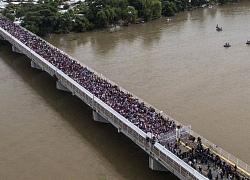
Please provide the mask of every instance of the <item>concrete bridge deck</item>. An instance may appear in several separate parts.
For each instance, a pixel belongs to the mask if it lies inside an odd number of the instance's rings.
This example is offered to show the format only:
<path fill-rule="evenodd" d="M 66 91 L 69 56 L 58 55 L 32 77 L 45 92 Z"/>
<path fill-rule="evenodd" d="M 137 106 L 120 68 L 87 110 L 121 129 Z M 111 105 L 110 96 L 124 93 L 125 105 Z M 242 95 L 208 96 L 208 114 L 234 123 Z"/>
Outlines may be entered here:
<path fill-rule="evenodd" d="M 227 173 L 223 175 L 222 179 L 250 179 L 250 166 L 238 159 L 191 130 L 191 127 L 186 127 L 167 115 L 163 113 L 101 75 L 58 49 L 25 29 L 13 23 L 4 17 L 0 17 L 0 39 L 7 41 L 12 44 L 12 51 L 24 54 L 31 59 L 31 67 L 45 71 L 53 77 L 56 81 L 56 87 L 61 90 L 68 91 L 77 96 L 93 109 L 93 120 L 101 122 L 110 123 L 116 127 L 118 131 L 123 133 L 146 152 L 149 154 L 149 167 L 154 170 L 169 171 L 181 179 L 211 179 L 221 179 L 218 174 L 223 170 Z M 162 133 L 158 134 L 159 127 L 163 129 Z M 146 117 L 141 116 L 146 112 Z M 212 177 L 208 177 L 210 173 Z M 140 117 L 138 121 L 137 116 Z"/>

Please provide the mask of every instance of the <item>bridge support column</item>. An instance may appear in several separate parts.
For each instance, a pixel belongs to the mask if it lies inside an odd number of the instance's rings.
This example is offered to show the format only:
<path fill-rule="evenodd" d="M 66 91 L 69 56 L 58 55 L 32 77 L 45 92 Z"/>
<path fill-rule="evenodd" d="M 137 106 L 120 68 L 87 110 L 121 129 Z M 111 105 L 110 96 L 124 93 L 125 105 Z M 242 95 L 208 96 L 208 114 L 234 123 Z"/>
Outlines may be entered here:
<path fill-rule="evenodd" d="M 12 51 L 18 53 L 23 54 L 19 49 L 12 45 Z"/>
<path fill-rule="evenodd" d="M 37 69 L 42 70 L 42 69 L 36 62 L 32 61 L 31 62 L 31 67 Z"/>
<path fill-rule="evenodd" d="M 94 110 L 93 111 L 93 120 L 98 122 L 107 123 L 111 123 L 108 121 L 97 112 Z"/>
<path fill-rule="evenodd" d="M 72 92 L 70 90 L 61 83 L 57 81 L 56 84 L 56 88 L 63 91 Z"/>
<path fill-rule="evenodd" d="M 166 168 L 156 160 L 152 157 L 150 155 L 149 157 L 149 166 L 152 170 L 161 171 L 168 171 L 168 169 Z"/>
<path fill-rule="evenodd" d="M 4 37 L 3 38 L 0 34 L 0 40 L 5 40 Z"/>

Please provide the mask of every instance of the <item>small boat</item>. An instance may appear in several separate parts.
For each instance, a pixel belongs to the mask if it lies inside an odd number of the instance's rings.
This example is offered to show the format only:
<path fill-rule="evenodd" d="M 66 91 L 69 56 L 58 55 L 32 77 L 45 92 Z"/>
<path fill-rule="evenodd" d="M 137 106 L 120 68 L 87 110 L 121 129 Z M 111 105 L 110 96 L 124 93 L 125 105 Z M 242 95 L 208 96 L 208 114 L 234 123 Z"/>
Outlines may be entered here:
<path fill-rule="evenodd" d="M 222 27 L 218 27 L 217 25 L 216 30 L 218 31 L 222 31 Z"/>
<path fill-rule="evenodd" d="M 246 44 L 249 45 L 250 45 L 250 40 L 247 40 Z"/>
<path fill-rule="evenodd" d="M 232 46 L 228 43 L 226 43 L 225 42 L 224 47 L 230 47 Z"/>

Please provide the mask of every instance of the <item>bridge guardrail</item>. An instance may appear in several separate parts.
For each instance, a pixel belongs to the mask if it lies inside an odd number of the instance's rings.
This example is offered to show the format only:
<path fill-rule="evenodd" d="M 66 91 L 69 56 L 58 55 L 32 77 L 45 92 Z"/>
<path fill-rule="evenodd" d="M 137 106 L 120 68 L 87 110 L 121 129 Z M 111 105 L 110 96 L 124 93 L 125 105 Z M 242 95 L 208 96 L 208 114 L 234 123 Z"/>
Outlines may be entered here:
<path fill-rule="evenodd" d="M 139 142 L 141 147 L 144 148 L 149 149 L 148 153 L 159 161 L 166 167 L 171 171 L 171 170 L 176 172 L 185 178 L 190 179 L 208 179 L 199 173 L 194 169 L 180 159 L 171 152 L 161 145 L 161 144 L 157 143 L 154 145 L 149 144 L 146 140 L 146 135 L 147 134 L 142 131 L 136 126 L 123 117 L 122 116 L 99 99 L 98 98 L 94 101 L 99 102 L 96 104 L 102 105 L 97 108 L 98 112 L 101 112 L 101 114 L 108 114 L 104 112 L 107 111 L 117 117 L 117 121 L 119 121 L 117 125 L 121 126 L 123 130 L 127 133 L 127 136 L 131 139 L 135 141 L 136 140 Z M 112 120 L 112 116 L 105 117 L 110 121 L 116 122 Z M 121 122 L 121 121 L 121 118 L 125 120 Z"/>

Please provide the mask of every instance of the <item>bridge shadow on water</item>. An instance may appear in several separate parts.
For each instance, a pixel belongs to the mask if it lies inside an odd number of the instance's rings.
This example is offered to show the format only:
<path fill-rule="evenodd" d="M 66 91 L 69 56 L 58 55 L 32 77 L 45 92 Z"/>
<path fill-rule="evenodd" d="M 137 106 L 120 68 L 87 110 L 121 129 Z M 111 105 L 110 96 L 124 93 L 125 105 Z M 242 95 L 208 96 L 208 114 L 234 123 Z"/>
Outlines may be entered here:
<path fill-rule="evenodd" d="M 92 120 L 92 109 L 77 97 L 71 95 L 71 93 L 61 91 L 56 89 L 55 82 L 52 77 L 45 72 L 30 67 L 30 60 L 24 55 L 22 55 L 11 52 L 11 47 L 8 48 L 4 48 L 4 52 L 1 52 L 1 57 L 5 64 L 6 64 L 18 74 L 22 79 L 27 84 L 44 99 L 49 107 L 59 113 L 63 120 L 65 120 L 69 125 L 75 129 L 82 139 L 87 141 L 96 151 L 116 169 L 116 171 L 126 179 L 137 180 L 148 180 L 155 179 L 153 180 L 169 179 L 173 180 L 178 179 L 172 173 L 155 171 L 151 170 L 148 166 L 148 155 L 140 148 L 131 141 L 131 140 L 121 133 L 118 133 L 116 128 L 109 124 L 98 123 Z"/>

